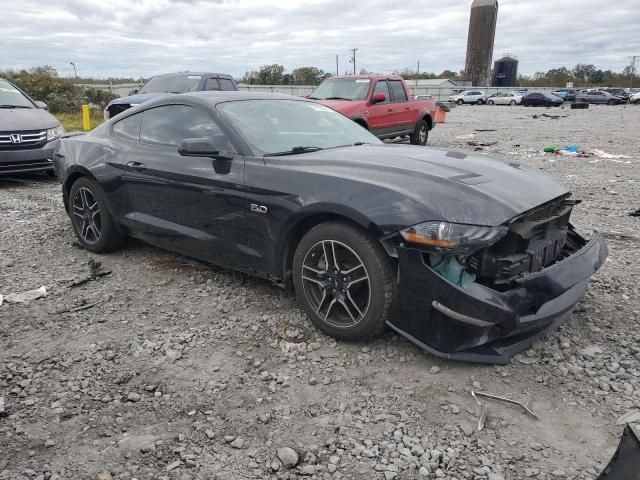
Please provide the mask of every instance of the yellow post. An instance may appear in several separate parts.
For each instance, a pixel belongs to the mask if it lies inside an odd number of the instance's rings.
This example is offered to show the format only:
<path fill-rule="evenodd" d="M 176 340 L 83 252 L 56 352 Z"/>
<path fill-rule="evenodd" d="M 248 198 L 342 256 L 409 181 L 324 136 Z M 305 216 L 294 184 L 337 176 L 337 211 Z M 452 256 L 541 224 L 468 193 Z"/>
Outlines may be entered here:
<path fill-rule="evenodd" d="M 82 106 L 82 123 L 84 131 L 88 131 L 91 130 L 90 112 L 89 107 L 88 105 L 84 104 Z"/>

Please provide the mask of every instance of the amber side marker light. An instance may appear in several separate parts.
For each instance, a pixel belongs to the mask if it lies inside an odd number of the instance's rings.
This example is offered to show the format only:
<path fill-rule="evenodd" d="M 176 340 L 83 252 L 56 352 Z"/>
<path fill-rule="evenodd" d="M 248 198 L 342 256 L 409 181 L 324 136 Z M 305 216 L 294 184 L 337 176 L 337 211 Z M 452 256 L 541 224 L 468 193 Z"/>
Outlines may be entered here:
<path fill-rule="evenodd" d="M 438 240 L 430 238 L 420 235 L 413 231 L 400 231 L 401 235 L 407 242 L 425 245 L 432 246 L 448 248 L 454 248 L 456 245 L 456 243 L 448 241 Z"/>

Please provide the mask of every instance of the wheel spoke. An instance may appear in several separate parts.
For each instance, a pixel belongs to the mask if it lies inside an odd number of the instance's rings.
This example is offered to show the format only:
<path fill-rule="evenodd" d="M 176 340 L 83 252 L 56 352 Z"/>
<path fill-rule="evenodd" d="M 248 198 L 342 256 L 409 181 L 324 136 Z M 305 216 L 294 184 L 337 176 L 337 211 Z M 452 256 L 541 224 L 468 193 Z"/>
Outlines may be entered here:
<path fill-rule="evenodd" d="M 357 324 L 358 317 L 354 316 L 354 314 L 352 313 L 350 308 L 344 300 L 345 299 L 340 299 L 339 302 L 343 308 L 347 313 L 351 319 L 354 325 Z"/>
<path fill-rule="evenodd" d="M 327 320 L 331 311 L 333 307 L 337 302 L 337 300 L 334 296 L 331 301 L 325 313 L 324 319 Z"/>
<path fill-rule="evenodd" d="M 303 275 L 302 278 L 302 279 L 313 283 L 318 285 L 319 286 L 324 289 L 325 285 L 324 282 L 320 281 L 320 280 Z"/>
<path fill-rule="evenodd" d="M 318 313 L 319 314 L 324 304 L 328 297 L 325 290 L 324 292 L 323 290 L 323 294 L 321 299 L 316 309 L 316 313 Z"/>
<path fill-rule="evenodd" d="M 347 298 L 350 304 L 355 308 L 358 313 L 359 317 L 363 317 L 363 313 L 351 295 L 350 291 L 348 289 L 347 291 Z"/>
<path fill-rule="evenodd" d="M 79 191 L 82 203 L 82 205 L 83 209 L 88 208 L 88 202 L 86 196 L 86 190 L 83 188 L 82 187 Z"/>
<path fill-rule="evenodd" d="M 323 241 L 322 244 L 326 265 L 327 270 L 330 270 L 332 268 L 339 270 L 339 267 L 335 251 L 335 242 L 331 241 Z"/>
<path fill-rule="evenodd" d="M 346 285 L 346 288 L 349 289 L 354 285 L 364 281 L 368 281 L 369 278 L 366 274 L 365 276 L 352 280 Z"/>
<path fill-rule="evenodd" d="M 89 228 L 90 227 L 89 222 L 83 221 L 83 223 L 81 227 L 81 235 L 83 239 L 87 240 Z"/>
<path fill-rule="evenodd" d="M 346 270 L 339 272 L 343 275 L 347 275 L 351 274 L 361 268 L 364 268 L 364 265 L 361 263 L 356 266 L 347 270 Z"/>

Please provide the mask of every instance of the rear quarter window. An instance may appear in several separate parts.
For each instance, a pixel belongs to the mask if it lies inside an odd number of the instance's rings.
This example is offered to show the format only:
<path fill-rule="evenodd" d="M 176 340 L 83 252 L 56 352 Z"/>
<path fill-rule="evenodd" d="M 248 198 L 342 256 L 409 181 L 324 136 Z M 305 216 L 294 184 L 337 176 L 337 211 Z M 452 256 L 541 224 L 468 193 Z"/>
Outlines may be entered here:
<path fill-rule="evenodd" d="M 233 81 L 229 79 L 221 78 L 217 79 L 219 80 L 220 89 L 224 91 L 235 91 L 236 87 Z"/>
<path fill-rule="evenodd" d="M 139 140 L 140 129 L 141 125 L 142 114 L 135 114 L 119 121 L 114 124 L 112 130 L 114 135 L 134 141 Z"/>
<path fill-rule="evenodd" d="M 389 82 L 394 103 L 404 102 L 408 102 L 407 96 L 401 81 L 399 80 L 390 80 Z"/>

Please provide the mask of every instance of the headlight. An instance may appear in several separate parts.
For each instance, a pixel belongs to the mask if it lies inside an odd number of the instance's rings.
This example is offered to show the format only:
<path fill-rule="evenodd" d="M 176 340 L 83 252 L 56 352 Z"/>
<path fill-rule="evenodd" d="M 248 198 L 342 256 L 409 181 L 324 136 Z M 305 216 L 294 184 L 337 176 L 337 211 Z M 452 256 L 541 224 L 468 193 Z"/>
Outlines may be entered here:
<path fill-rule="evenodd" d="M 495 227 L 478 226 L 435 221 L 422 223 L 399 231 L 404 240 L 412 244 L 421 246 L 433 251 L 461 254 L 470 254 L 494 244 L 508 232 L 508 228 L 503 226 Z"/>
<path fill-rule="evenodd" d="M 60 138 L 60 136 L 66 132 L 63 126 L 61 125 L 60 125 L 54 128 L 48 129 L 47 130 L 47 142 L 53 141 L 54 140 Z"/>

